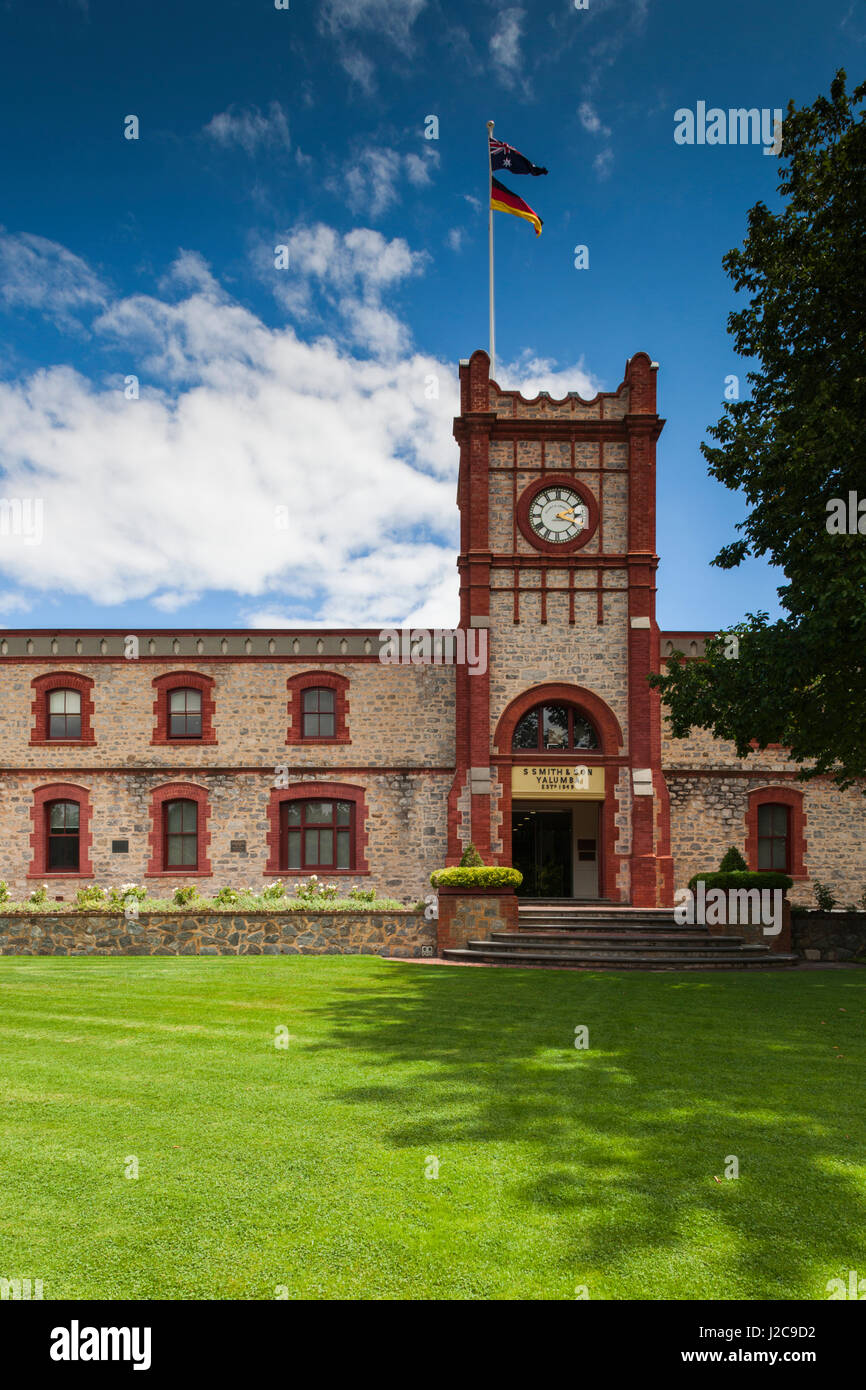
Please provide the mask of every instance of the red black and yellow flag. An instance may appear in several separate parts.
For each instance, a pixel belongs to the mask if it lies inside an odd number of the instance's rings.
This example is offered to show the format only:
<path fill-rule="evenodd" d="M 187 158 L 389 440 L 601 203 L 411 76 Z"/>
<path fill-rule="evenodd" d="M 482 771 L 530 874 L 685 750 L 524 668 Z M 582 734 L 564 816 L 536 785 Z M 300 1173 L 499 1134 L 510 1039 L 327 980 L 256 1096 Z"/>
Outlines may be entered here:
<path fill-rule="evenodd" d="M 527 220 L 534 226 L 537 235 L 541 235 L 542 221 L 530 206 L 521 198 L 509 190 L 495 178 L 491 178 L 491 208 L 495 211 L 507 212 Z"/>

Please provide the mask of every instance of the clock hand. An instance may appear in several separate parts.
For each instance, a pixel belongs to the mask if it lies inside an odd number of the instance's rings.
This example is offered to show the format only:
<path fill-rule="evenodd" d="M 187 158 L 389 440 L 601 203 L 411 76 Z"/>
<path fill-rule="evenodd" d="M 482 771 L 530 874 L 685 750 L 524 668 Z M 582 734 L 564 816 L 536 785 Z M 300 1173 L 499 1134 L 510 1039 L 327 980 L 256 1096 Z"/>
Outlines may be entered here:
<path fill-rule="evenodd" d="M 574 509 L 572 508 L 567 511 L 561 512 L 557 514 L 557 519 L 572 520 L 574 519 Z"/>

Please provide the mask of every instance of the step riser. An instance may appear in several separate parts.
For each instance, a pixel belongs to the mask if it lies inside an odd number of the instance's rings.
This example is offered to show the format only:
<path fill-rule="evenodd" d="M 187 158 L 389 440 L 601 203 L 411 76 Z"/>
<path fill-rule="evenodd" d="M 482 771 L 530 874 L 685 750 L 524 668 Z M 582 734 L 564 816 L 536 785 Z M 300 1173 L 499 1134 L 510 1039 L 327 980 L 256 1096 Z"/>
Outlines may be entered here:
<path fill-rule="evenodd" d="M 743 970 L 793 968 L 799 964 L 799 958 L 771 954 L 743 958 L 701 959 L 675 957 L 649 960 L 638 957 L 618 959 L 605 955 L 594 957 L 549 957 L 540 959 L 536 956 L 501 956 L 482 951 L 468 950 L 445 950 L 444 957 L 450 960 L 499 966 L 510 968 L 551 968 L 631 970 L 653 971 L 658 970 L 676 971 L 681 970 Z"/>

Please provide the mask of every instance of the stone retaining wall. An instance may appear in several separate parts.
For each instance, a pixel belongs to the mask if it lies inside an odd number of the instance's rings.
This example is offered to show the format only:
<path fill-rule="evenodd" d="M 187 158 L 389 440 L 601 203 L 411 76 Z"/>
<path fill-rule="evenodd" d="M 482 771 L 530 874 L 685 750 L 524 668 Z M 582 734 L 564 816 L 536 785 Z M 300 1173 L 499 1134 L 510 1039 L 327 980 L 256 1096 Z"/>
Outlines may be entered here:
<path fill-rule="evenodd" d="M 516 930 L 518 925 L 518 902 L 514 889 L 477 889 L 458 887 L 439 887 L 438 892 L 438 953 L 441 957 L 445 949 L 464 948 L 470 939 L 489 940 L 493 931 Z"/>
<path fill-rule="evenodd" d="M 370 954 L 398 958 L 415 958 L 436 953 L 436 924 L 417 911 L 315 913 L 289 912 L 207 913 L 198 910 L 174 913 L 142 913 L 136 918 L 96 913 L 0 914 L 0 955 L 187 955 Z"/>
<path fill-rule="evenodd" d="M 849 961 L 860 957 L 866 964 L 866 913 L 834 912 L 821 912 L 799 913 L 795 909 L 792 915 L 792 941 L 795 952 L 807 960 L 838 961 Z"/>

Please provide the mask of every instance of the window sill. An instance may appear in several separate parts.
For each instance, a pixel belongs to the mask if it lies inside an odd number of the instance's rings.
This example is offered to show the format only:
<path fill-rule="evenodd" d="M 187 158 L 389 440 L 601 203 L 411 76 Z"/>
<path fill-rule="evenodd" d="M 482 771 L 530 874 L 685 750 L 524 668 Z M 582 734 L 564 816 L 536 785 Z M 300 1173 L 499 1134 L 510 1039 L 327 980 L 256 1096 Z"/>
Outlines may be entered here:
<path fill-rule="evenodd" d="M 303 737 L 293 738 L 289 735 L 286 739 L 286 745 L 296 747 L 312 746 L 335 745 L 346 745 L 352 742 L 349 734 L 330 737 Z"/>
<path fill-rule="evenodd" d="M 311 877 L 315 874 L 323 879 L 335 877 L 368 876 L 372 873 L 369 868 L 361 869 L 335 869 L 324 867 L 316 869 L 293 869 L 285 867 L 271 867 L 262 871 L 265 876 L 270 877 L 276 874 L 288 877 L 293 876 L 298 878 Z"/>
<path fill-rule="evenodd" d="M 93 746 L 97 743 L 95 737 L 74 739 L 64 739 L 38 738 L 30 737 L 29 746 L 51 747 L 51 746 L 60 747 Z"/>
<path fill-rule="evenodd" d="M 148 878 L 188 878 L 195 877 L 200 878 L 213 877 L 212 869 L 185 869 L 149 870 L 145 871 L 143 877 Z"/>
<path fill-rule="evenodd" d="M 150 746 L 172 746 L 186 748 L 206 745 L 211 746 L 217 745 L 218 741 L 216 736 L 209 736 L 182 738 L 161 737 L 155 736 L 150 739 Z"/>
<path fill-rule="evenodd" d="M 67 879 L 93 879 L 93 871 L 76 871 L 62 872 L 55 870 L 28 870 L 25 875 L 26 879 L 55 882 Z"/>

